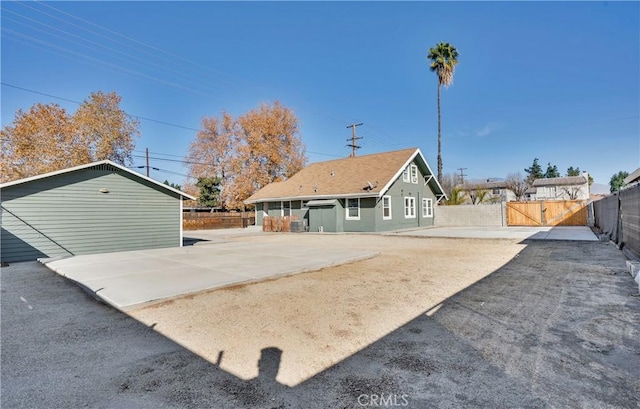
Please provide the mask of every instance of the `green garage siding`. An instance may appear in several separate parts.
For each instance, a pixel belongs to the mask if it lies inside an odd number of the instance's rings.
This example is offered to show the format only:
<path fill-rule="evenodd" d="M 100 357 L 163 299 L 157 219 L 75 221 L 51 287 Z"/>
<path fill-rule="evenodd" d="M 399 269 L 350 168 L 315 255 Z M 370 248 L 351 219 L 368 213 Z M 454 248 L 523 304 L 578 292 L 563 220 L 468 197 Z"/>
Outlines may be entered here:
<path fill-rule="evenodd" d="M 51 257 L 181 246 L 181 196 L 177 193 L 169 191 L 149 181 L 109 165 L 102 164 L 97 166 L 64 173 L 2 188 L 2 219 L 1 255 L 3 261 L 17 261 L 32 260 L 39 257 Z"/>

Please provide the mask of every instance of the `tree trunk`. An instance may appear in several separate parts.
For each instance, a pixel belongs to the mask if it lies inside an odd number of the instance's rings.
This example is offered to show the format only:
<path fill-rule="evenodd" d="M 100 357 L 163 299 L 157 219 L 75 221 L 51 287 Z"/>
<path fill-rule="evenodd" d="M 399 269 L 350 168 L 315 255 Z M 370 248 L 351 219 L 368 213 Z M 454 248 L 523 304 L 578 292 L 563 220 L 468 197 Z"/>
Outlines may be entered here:
<path fill-rule="evenodd" d="M 437 116 L 438 126 L 437 149 L 437 178 L 439 183 L 442 184 L 442 177 L 443 179 L 442 170 L 443 166 L 441 152 L 441 85 L 438 81 L 437 98 Z"/>

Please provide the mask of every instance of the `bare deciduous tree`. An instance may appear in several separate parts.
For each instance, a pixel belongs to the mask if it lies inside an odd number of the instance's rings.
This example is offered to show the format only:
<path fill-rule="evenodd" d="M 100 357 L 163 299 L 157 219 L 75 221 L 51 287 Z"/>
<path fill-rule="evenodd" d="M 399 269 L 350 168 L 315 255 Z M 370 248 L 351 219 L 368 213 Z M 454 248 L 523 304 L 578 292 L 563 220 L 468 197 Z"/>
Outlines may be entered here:
<path fill-rule="evenodd" d="M 449 173 L 445 174 L 444 173 L 442 180 L 441 185 L 445 194 L 448 196 L 446 197 L 451 197 L 451 193 L 454 187 L 458 185 L 457 178 L 456 174 Z"/>
<path fill-rule="evenodd" d="M 520 201 L 524 199 L 526 192 L 529 187 L 529 185 L 525 179 L 524 179 L 520 173 L 512 173 L 507 176 L 505 183 L 506 187 L 513 192 L 516 197 L 516 200 Z"/>
<path fill-rule="evenodd" d="M 571 200 L 575 200 L 578 198 L 580 191 L 580 187 L 578 186 L 565 186 L 567 187 L 562 187 L 562 189 L 566 194 L 570 201 Z"/>
<path fill-rule="evenodd" d="M 470 199 L 472 204 L 475 205 L 483 203 L 487 197 L 489 193 L 485 188 L 483 188 L 481 184 L 477 183 L 470 183 L 465 186 L 466 192 Z"/>

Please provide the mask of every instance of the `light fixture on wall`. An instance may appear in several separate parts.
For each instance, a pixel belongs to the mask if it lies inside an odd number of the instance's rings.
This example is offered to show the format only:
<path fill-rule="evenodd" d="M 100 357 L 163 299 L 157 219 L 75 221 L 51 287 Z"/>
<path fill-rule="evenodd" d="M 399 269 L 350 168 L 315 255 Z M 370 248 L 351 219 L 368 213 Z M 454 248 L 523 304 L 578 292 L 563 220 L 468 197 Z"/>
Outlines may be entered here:
<path fill-rule="evenodd" d="M 100 188 L 99 191 L 101 193 L 109 193 L 109 189 L 105 188 Z"/>

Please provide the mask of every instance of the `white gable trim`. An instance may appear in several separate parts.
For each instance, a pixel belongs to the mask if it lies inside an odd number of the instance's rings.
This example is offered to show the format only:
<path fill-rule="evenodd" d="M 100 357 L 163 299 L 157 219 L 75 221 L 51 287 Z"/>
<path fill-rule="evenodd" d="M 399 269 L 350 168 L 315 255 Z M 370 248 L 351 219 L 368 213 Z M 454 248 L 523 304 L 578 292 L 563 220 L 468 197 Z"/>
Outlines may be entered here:
<path fill-rule="evenodd" d="M 378 194 L 378 197 L 382 197 L 387 192 L 400 176 L 403 173 L 404 169 L 412 163 L 418 155 L 426 166 L 429 172 L 431 177 L 433 177 L 433 173 L 429 165 L 424 156 L 418 147 L 416 150 L 390 180 L 380 191 Z M 440 184 L 437 179 L 434 178 L 435 183 L 442 193 L 442 196 L 445 197 L 444 190 Z M 425 185 L 429 182 L 427 181 Z M 438 195 L 440 194 L 436 193 Z"/>
<path fill-rule="evenodd" d="M 164 189 L 180 195 L 184 198 L 192 200 L 196 200 L 196 198 L 172 187 L 159 182 L 146 176 L 131 170 L 123 166 L 109 160 L 100 161 L 64 169 L 34 176 L 0 184 L 0 189 L 50 177 L 85 169 L 88 168 L 101 165 L 109 165 L 132 175 L 136 177 L 152 183 Z"/>

